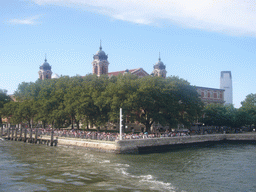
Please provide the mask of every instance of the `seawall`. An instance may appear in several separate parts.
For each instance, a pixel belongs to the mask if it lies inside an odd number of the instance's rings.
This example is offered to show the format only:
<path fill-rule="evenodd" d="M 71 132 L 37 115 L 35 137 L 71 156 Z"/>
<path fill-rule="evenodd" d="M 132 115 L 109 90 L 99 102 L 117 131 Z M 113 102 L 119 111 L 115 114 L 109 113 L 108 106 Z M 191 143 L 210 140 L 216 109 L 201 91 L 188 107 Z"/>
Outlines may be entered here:
<path fill-rule="evenodd" d="M 116 153 L 142 153 L 159 152 L 177 148 L 186 146 L 197 145 L 202 145 L 210 143 L 222 142 L 231 141 L 247 141 L 256 142 L 256 134 L 252 133 L 253 134 L 223 134 L 203 135 L 187 136 L 171 137 L 157 138 L 147 139 L 125 140 L 117 140 L 116 143 Z"/>
<path fill-rule="evenodd" d="M 59 137 L 58 140 L 58 145 L 72 146 L 85 147 L 89 149 L 96 150 L 94 151 L 106 152 L 110 152 L 115 153 L 116 151 L 116 146 L 115 141 L 109 141 L 93 140 L 89 140 L 73 138 L 67 138 Z"/>
<path fill-rule="evenodd" d="M 156 138 L 144 139 L 140 139 L 118 140 L 114 141 L 92 140 L 88 140 L 76 138 L 72 138 L 60 137 L 57 140 L 57 145 L 74 146 L 83 147 L 94 150 L 102 152 L 108 152 L 120 154 L 131 153 L 150 153 L 174 150 L 182 147 L 193 146 L 206 146 L 213 143 L 233 142 L 256 143 L 256 133 L 243 133 L 241 134 L 220 134 L 198 135 L 188 136 L 168 137 Z M 49 139 L 49 136 L 42 136 L 41 139 Z"/>

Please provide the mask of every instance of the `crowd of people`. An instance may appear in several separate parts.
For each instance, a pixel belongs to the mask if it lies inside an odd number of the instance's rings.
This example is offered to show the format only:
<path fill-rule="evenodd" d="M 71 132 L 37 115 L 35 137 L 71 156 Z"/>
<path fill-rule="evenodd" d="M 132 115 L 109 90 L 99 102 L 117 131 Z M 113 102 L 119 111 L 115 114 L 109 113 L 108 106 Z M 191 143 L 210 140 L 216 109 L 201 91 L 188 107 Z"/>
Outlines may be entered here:
<path fill-rule="evenodd" d="M 70 130 L 65 129 L 61 129 L 59 130 L 54 130 L 54 136 L 59 137 L 79 138 L 82 139 L 102 140 L 111 141 L 119 140 L 121 138 L 120 137 L 119 133 L 115 132 L 98 132 L 94 131 L 74 130 L 76 129 Z M 165 131 L 167 132 L 159 133 L 154 133 L 148 134 L 147 132 L 141 133 L 124 133 L 122 134 L 122 138 L 123 140 L 128 139 L 146 139 L 150 138 L 169 137 L 183 136 L 187 136 L 190 134 L 186 132 L 173 132 Z M 52 130 L 50 129 L 39 129 L 39 135 L 50 135 Z"/>
<path fill-rule="evenodd" d="M 36 128 L 32 129 L 32 134 L 36 134 L 37 131 L 37 137 L 43 136 L 45 135 L 50 136 L 53 130 L 53 132 L 54 137 L 59 137 L 78 138 L 83 139 L 100 140 L 111 141 L 120 140 L 120 134 L 117 132 L 108 132 L 92 131 L 88 130 L 68 129 L 58 129 L 52 130 L 51 128 L 45 128 L 47 129 L 39 128 Z M 123 133 L 122 136 L 122 140 L 133 139 L 145 139 L 154 138 L 169 137 L 186 136 L 190 136 L 189 132 L 174 132 L 166 131 L 164 132 L 150 133 L 146 132 L 136 133 L 133 132 L 129 133 Z M 29 136 L 30 135 L 31 129 L 30 128 L 26 128 L 26 132 Z M 16 128 L 11 129 L 9 134 L 16 132 Z M 21 129 L 17 129 L 18 134 L 20 134 Z M 25 128 L 23 128 L 22 133 L 25 133 Z M 5 132 L 7 133 L 8 132 L 7 128 L 5 128 Z"/>

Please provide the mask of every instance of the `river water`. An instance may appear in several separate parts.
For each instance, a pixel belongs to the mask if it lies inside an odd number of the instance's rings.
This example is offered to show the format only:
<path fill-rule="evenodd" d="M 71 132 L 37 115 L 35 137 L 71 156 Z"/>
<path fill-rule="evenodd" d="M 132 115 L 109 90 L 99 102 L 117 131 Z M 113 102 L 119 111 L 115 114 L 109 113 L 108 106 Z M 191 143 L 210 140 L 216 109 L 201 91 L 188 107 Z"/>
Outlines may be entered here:
<path fill-rule="evenodd" d="M 0 141 L 0 191 L 73 191 L 132 191 L 136 192 L 143 191 L 173 191 L 177 192 L 194 191 L 256 191 L 256 144 L 217 144 L 206 147 L 198 147 L 175 150 L 171 152 L 136 155 L 120 155 L 108 153 L 101 153 L 88 150 L 84 148 L 70 147 L 61 146 L 53 147 L 25 143 L 13 141 Z"/>

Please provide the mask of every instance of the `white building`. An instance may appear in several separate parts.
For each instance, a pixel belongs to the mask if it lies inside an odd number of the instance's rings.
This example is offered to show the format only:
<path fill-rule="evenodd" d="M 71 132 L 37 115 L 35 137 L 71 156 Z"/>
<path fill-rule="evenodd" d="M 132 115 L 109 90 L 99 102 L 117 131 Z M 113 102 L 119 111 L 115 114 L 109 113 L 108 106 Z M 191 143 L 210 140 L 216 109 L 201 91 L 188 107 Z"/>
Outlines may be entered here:
<path fill-rule="evenodd" d="M 220 84 L 220 89 L 224 89 L 225 90 L 224 97 L 225 104 L 233 104 L 233 99 L 232 84 L 232 80 L 231 71 L 221 71 Z"/>

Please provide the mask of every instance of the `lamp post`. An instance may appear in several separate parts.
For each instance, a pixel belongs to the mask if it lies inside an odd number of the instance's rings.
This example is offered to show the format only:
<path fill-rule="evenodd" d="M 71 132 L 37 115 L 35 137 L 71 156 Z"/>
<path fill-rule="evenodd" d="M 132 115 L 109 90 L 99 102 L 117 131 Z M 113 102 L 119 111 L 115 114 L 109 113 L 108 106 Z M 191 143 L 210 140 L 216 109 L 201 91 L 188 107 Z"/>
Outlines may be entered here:
<path fill-rule="evenodd" d="M 122 116 L 123 118 L 122 112 L 122 108 L 120 108 L 120 140 L 122 140 Z"/>

